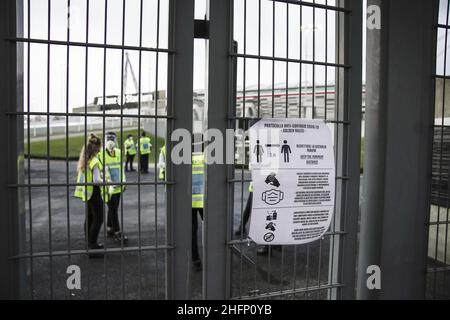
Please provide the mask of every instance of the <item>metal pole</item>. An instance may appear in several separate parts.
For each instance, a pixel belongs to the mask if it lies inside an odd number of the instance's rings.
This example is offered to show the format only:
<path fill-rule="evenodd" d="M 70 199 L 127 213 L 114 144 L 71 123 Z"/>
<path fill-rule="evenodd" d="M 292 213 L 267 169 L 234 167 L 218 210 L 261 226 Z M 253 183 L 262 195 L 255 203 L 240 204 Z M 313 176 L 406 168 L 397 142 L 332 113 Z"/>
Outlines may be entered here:
<path fill-rule="evenodd" d="M 386 138 L 386 104 L 387 84 L 384 76 L 387 70 L 386 59 L 380 58 L 387 55 L 387 33 L 376 29 L 372 30 L 367 29 L 367 53 L 366 66 L 367 70 L 366 91 L 365 128 L 364 168 L 363 191 L 361 202 L 361 225 L 360 229 L 361 235 L 359 254 L 358 293 L 358 299 L 377 299 L 379 290 L 365 290 L 367 276 L 365 271 L 369 265 L 377 265 L 380 261 L 384 199 L 385 177 L 384 173 L 386 152 L 385 148 Z M 367 6 L 376 5 L 382 9 L 382 28 L 388 28 L 388 20 L 387 3 L 382 0 L 368 0 Z"/>
<path fill-rule="evenodd" d="M 381 7 L 382 25 L 380 30 L 367 30 L 367 87 L 364 180 L 358 272 L 358 289 L 357 298 L 362 299 L 419 299 L 424 297 L 427 250 L 427 221 L 429 210 L 429 205 L 433 112 L 433 79 L 435 60 L 434 25 L 437 21 L 437 1 L 421 0 L 371 0 L 367 2 Z M 378 265 L 381 269 L 381 290 L 369 290 L 366 284 L 368 276 L 366 270 L 369 265 Z"/>
<path fill-rule="evenodd" d="M 17 65 L 18 55 L 23 51 L 14 44 L 6 39 L 15 37 L 17 30 L 16 21 L 17 17 L 21 19 L 21 11 L 14 0 L 0 2 L 0 58 L 4 66 L 4 70 L 0 86 L 0 94 L 2 98 L 0 104 L 0 112 L 1 146 L 2 150 L 6 151 L 2 161 L 3 174 L 0 175 L 0 203 L 1 207 L 0 212 L 0 299 L 12 299 L 20 297 L 20 277 L 23 271 L 18 261 L 8 259 L 18 253 L 22 244 L 19 237 L 20 220 L 24 215 L 19 215 L 18 206 L 17 189 L 8 189 L 8 184 L 18 182 L 18 164 L 23 162 L 23 158 L 17 158 L 18 142 L 17 124 L 19 120 L 14 117 L 10 118 L 6 114 L 10 112 L 15 112 L 22 104 L 22 96 L 23 84 L 21 80 L 23 76 L 23 71 L 22 61 Z M 21 129 L 20 137 L 23 135 L 23 129 Z"/>
<path fill-rule="evenodd" d="M 337 55 L 341 61 L 337 62 L 352 66 L 348 69 L 337 70 L 336 75 L 339 98 L 336 114 L 337 120 L 348 124 L 336 124 L 337 155 L 336 163 L 338 175 L 346 177 L 336 183 L 336 194 L 335 231 L 344 231 L 344 235 L 336 236 L 330 249 L 330 255 L 334 257 L 330 262 L 330 271 L 329 275 L 331 284 L 341 283 L 344 287 L 331 290 L 330 299 L 354 299 L 355 295 L 356 275 L 356 256 L 359 207 L 361 122 L 362 104 L 362 1 L 343 0 L 339 3 L 352 12 L 337 20 L 337 34 L 338 39 Z"/>
<path fill-rule="evenodd" d="M 204 299 L 222 299 L 227 298 L 226 288 L 227 270 L 228 272 L 226 255 L 227 251 L 227 200 L 227 175 L 228 165 L 213 164 L 206 167 L 206 182 L 204 252 L 203 295 Z M 222 137 L 226 137 L 227 120 L 229 105 L 231 101 L 232 88 L 229 80 L 231 76 L 232 59 L 230 55 L 232 43 L 230 29 L 232 16 L 230 10 L 230 0 L 212 0 L 210 6 L 208 77 L 208 128 L 214 128 L 220 130 Z M 223 154 L 225 155 L 226 145 L 224 140 Z"/>
<path fill-rule="evenodd" d="M 168 120 L 167 131 L 167 181 L 176 181 L 175 185 L 168 185 L 167 194 L 167 214 L 168 238 L 175 247 L 172 254 L 168 254 L 166 262 L 167 269 L 167 298 L 180 300 L 190 298 L 189 286 L 191 265 L 191 214 L 192 198 L 191 194 L 192 184 L 192 173 L 190 164 L 173 165 L 171 161 L 171 145 L 170 138 L 173 131 L 177 129 L 186 129 L 192 132 L 193 80 L 194 22 L 194 0 L 171 0 L 170 5 L 170 48 L 176 50 L 176 54 L 171 57 L 169 64 L 168 113 L 172 116 L 176 116 L 176 120 Z"/>

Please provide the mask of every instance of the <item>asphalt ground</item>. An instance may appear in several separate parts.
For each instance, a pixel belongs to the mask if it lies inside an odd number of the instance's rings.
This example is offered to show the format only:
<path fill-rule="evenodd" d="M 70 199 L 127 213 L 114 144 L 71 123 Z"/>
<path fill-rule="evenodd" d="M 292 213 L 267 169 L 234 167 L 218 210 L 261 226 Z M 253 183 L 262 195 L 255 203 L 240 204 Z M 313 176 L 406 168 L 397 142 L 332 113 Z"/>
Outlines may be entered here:
<path fill-rule="evenodd" d="M 25 183 L 38 184 L 63 184 L 63 186 L 44 186 L 23 189 L 21 201 L 25 213 L 24 254 L 33 252 L 36 257 L 21 259 L 24 275 L 24 297 L 38 299 L 165 299 L 165 268 L 166 250 L 127 251 L 140 247 L 166 245 L 165 186 L 128 186 L 121 201 L 121 210 L 123 218 L 123 229 L 130 240 L 124 247 L 107 238 L 103 227 L 100 239 L 111 252 L 101 259 L 90 259 L 84 254 L 78 254 L 77 250 L 85 250 L 84 229 L 85 204 L 73 197 L 74 187 L 64 187 L 67 182 L 74 183 L 76 178 L 76 162 L 31 160 L 31 170 L 25 169 Z M 327 288 L 330 260 L 335 261 L 336 257 L 330 256 L 330 242 L 337 241 L 337 237 L 329 236 L 308 245 L 271 248 L 271 255 L 256 255 L 257 245 L 246 241 L 231 247 L 229 258 L 231 270 L 230 286 L 233 298 L 242 297 L 292 299 L 326 299 L 329 292 Z M 429 297 L 443 297 L 450 287 L 450 278 L 444 273 L 428 274 L 427 291 Z M 235 183 L 233 231 L 238 230 L 242 210 L 248 195 L 248 183 L 243 184 L 244 197 L 240 196 L 242 183 Z M 202 299 L 202 272 L 196 272 L 191 269 L 186 271 L 189 275 L 190 283 L 186 298 Z M 66 272 L 68 265 L 78 265 L 81 270 L 81 290 L 68 290 L 66 283 L 69 276 Z M 150 173 L 139 177 L 136 172 L 127 173 L 127 181 L 136 183 L 154 181 L 155 177 L 154 167 L 150 166 Z M 321 289 L 291 294 L 291 290 L 308 287 Z M 199 223 L 199 241 L 201 250 L 202 223 Z M 236 169 L 236 179 L 240 179 L 242 171 Z M 245 171 L 244 178 L 249 179 L 249 172 Z M 281 297 L 271 297 L 270 294 L 281 294 Z M 53 257 L 46 256 L 51 250 Z M 68 250 L 76 254 L 67 255 Z M 233 235 L 236 240 L 241 238 Z"/>

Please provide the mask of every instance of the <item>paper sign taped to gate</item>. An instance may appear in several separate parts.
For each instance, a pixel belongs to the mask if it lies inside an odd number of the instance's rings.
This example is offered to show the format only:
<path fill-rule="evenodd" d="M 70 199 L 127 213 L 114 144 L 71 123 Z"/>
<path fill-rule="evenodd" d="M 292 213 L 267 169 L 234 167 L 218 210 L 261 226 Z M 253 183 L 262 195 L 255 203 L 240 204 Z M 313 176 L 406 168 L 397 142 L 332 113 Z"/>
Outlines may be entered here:
<path fill-rule="evenodd" d="M 275 245 L 305 244 L 319 239 L 328 231 L 334 210 L 335 190 L 335 165 L 332 134 L 325 122 L 320 120 L 294 119 L 262 119 L 250 128 L 250 150 L 251 172 L 253 184 L 253 194 L 252 211 L 249 237 L 258 244 Z"/>

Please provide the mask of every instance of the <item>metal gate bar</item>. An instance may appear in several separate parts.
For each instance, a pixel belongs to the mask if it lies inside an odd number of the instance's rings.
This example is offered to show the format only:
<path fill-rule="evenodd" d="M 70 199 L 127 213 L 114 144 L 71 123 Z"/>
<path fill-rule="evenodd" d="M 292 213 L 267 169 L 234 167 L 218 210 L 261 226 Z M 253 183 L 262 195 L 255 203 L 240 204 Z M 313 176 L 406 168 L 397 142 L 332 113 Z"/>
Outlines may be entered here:
<path fill-rule="evenodd" d="M 11 121 L 5 114 L 14 111 L 22 106 L 21 94 L 23 89 L 21 82 L 23 75 L 23 67 L 17 63 L 23 56 L 23 50 L 18 46 L 12 44 L 4 39 L 23 33 L 22 25 L 16 23 L 16 13 L 19 20 L 23 14 L 22 6 L 14 1 L 1 1 L 0 8 L 0 42 L 0 56 L 5 65 L 4 74 L 0 83 L 1 102 L 0 125 L 3 138 L 1 143 L 2 149 L 7 151 L 1 164 L 5 171 L 0 176 L 0 182 L 2 187 L 1 200 L 2 207 L 0 217 L 0 283 L 0 298 L 5 299 L 19 297 L 21 289 L 20 275 L 21 267 L 18 262 L 9 260 L 10 256 L 21 249 L 21 244 L 12 237 L 19 233 L 21 221 L 18 216 L 18 201 L 17 194 L 13 193 L 6 187 L 9 182 L 18 180 L 18 145 L 9 143 L 9 141 L 16 141 L 20 136 L 20 131 L 16 130 L 18 121 Z"/>

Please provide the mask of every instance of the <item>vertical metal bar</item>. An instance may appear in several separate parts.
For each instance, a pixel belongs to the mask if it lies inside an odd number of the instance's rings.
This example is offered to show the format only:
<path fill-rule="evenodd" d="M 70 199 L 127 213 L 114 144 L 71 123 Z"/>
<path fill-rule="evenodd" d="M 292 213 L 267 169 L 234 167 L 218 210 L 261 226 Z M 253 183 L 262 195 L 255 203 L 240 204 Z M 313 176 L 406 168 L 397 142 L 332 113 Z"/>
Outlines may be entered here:
<path fill-rule="evenodd" d="M 244 187 L 245 165 L 247 160 L 245 154 L 245 140 L 242 147 L 244 161 L 241 167 L 241 182 L 240 180 L 241 188 L 240 200 L 241 232 L 241 240 L 244 236 L 243 214 L 244 208 Z M 242 84 L 243 82 L 242 96 L 243 108 L 242 112 L 243 122 L 243 130 L 245 130 L 248 125 L 248 121 L 243 119 L 247 118 L 246 117 L 246 78 L 247 60 L 244 56 L 243 60 L 243 73 Z M 239 259 L 239 296 L 242 297 L 243 271 L 243 253 L 244 247 L 241 242 L 239 245 L 240 254 Z M 243 51 L 244 55 L 247 53 L 247 0 L 243 0 L 244 6 L 244 17 L 243 28 L 244 38 Z"/>
<path fill-rule="evenodd" d="M 50 287 L 50 298 L 53 299 L 53 276 L 52 235 L 52 226 L 51 193 L 51 183 L 50 160 L 50 115 L 47 115 L 47 128 L 46 132 L 47 148 L 47 178 L 48 222 L 48 237 L 49 245 L 48 243 L 49 251 L 49 265 Z M 51 60 L 50 56 L 51 52 L 51 47 L 49 43 L 47 46 L 47 86 L 46 90 L 47 106 L 47 113 L 50 113 L 50 70 Z M 48 16 L 47 25 L 48 39 L 50 42 L 51 36 L 51 0 L 47 0 L 48 11 L 47 12 Z"/>
<path fill-rule="evenodd" d="M 227 267 L 227 251 L 226 244 L 229 239 L 226 228 L 227 222 L 227 198 L 223 196 L 227 191 L 227 176 L 229 165 L 211 164 L 206 166 L 206 173 L 205 224 L 205 237 L 204 252 L 205 266 L 203 276 L 203 295 L 205 299 L 221 299 L 228 298 L 230 294 L 226 291 Z M 228 80 L 232 63 L 232 59 L 230 55 L 232 51 L 232 37 L 230 25 L 232 20 L 232 14 L 230 0 L 210 1 L 210 32 L 208 65 L 209 69 L 208 96 L 208 127 L 218 129 L 225 136 L 227 125 L 228 107 L 231 102 L 230 95 L 232 89 Z M 225 154 L 226 147 L 224 145 L 222 154 Z"/>
<path fill-rule="evenodd" d="M 230 75 L 228 81 L 230 89 L 229 95 L 230 97 L 230 101 L 227 108 L 228 115 L 232 116 L 232 119 L 228 120 L 228 127 L 235 130 L 237 125 L 239 128 L 238 122 L 234 119 L 237 115 L 237 58 L 232 56 L 229 70 Z M 227 242 L 233 237 L 234 207 L 235 183 L 229 183 L 227 190 L 227 222 L 226 226 L 227 238 Z M 231 269 L 232 271 L 233 255 L 234 253 L 232 247 L 227 246 L 226 256 L 225 277 L 225 297 L 231 297 L 232 293 L 232 283 L 233 279 Z M 236 173 L 234 164 L 227 167 L 227 181 L 235 178 Z M 231 52 L 235 54 L 238 52 L 238 43 L 233 40 L 231 47 Z M 234 35 L 234 21 L 233 19 L 229 25 L 229 34 Z M 229 12 L 234 13 L 234 1 L 229 1 Z M 245 153 L 245 144 L 244 146 L 244 155 Z M 245 136 L 244 138 L 244 145 L 245 143 Z M 245 162 L 245 155 L 244 157 L 244 164 Z"/>
<path fill-rule="evenodd" d="M 447 196 L 446 207 L 445 229 L 444 252 L 444 257 L 443 259 L 444 265 L 447 265 L 448 256 L 447 252 L 448 248 L 449 230 L 450 205 L 450 197 Z M 443 294 L 445 295 L 447 292 L 447 280 L 448 272 L 444 272 L 443 277 Z M 449 25 L 450 1 L 449 1 L 447 9 L 446 23 L 447 27 Z M 444 97 L 442 107 L 443 114 L 445 114 L 445 99 Z M 445 82 L 445 76 L 443 82 L 443 94 L 445 97 L 445 87 L 446 89 Z M 450 169 L 447 172 L 447 181 L 450 181 Z M 447 195 L 450 194 L 450 183 L 447 187 Z M 445 47 L 445 55 L 449 54 L 447 53 L 448 49 L 446 44 Z M 436 86 L 436 78 L 434 80 L 433 85 Z M 434 35 L 437 36 L 437 30 L 436 28 Z M 446 42 L 448 41 L 447 38 L 448 34 L 446 34 Z M 444 61 L 444 66 L 448 65 Z M 443 74 L 446 75 L 445 68 Z M 435 39 L 436 45 L 437 50 L 437 42 Z M 444 131 L 444 127 L 442 127 L 442 131 Z M 437 91 L 435 86 L 434 91 Z M 433 133 L 433 140 L 434 138 L 434 131 Z M 445 30 L 448 32 L 448 29 Z M 432 113 L 435 114 L 435 111 Z M 433 105 L 435 106 L 435 102 Z M 444 116 L 442 117 L 444 120 Z M 436 227 L 439 228 L 439 226 Z"/>
<path fill-rule="evenodd" d="M 337 271 L 335 267 L 338 263 L 338 259 L 337 255 L 339 250 L 339 246 L 336 242 L 341 240 L 341 235 L 332 234 L 330 249 L 329 274 L 329 283 L 330 285 L 334 284 L 337 276 Z M 341 38 L 342 34 L 341 29 L 341 15 L 339 12 L 335 12 L 335 55 L 335 62 L 339 63 L 341 60 Z M 335 101 L 334 120 L 340 120 L 340 110 L 342 103 L 341 99 L 340 80 L 340 76 L 341 68 L 335 68 Z M 335 211 L 332 222 L 332 231 L 335 232 L 339 229 L 341 224 L 337 225 L 337 213 L 338 205 L 341 201 L 337 195 L 343 182 L 336 180 L 335 186 L 336 190 L 335 203 Z M 338 169 L 339 162 L 339 156 L 341 147 L 339 142 L 340 126 L 335 124 L 335 168 Z M 337 290 L 331 288 L 328 293 L 328 298 L 336 298 Z M 341 5 L 340 3 L 335 5 Z"/>
<path fill-rule="evenodd" d="M 441 119 L 440 145 L 439 166 L 439 185 L 438 198 L 441 199 L 442 185 L 442 179 L 443 175 L 442 170 L 443 165 L 444 133 L 445 115 L 446 87 L 446 79 L 444 76 L 443 81 L 442 108 Z M 436 226 L 435 251 L 434 260 L 438 262 L 439 242 L 439 237 L 441 209 L 441 202 L 439 201 L 437 213 Z M 443 74 L 445 77 L 446 72 L 448 57 L 448 27 L 445 30 L 444 50 L 443 69 Z M 433 283 L 433 297 L 436 298 L 437 274 L 438 273 L 434 272 Z M 446 15 L 446 25 L 449 25 L 450 3 L 449 0 L 447 4 Z"/>
<path fill-rule="evenodd" d="M 275 35 L 276 29 L 275 25 L 276 21 L 275 16 L 276 12 L 275 7 L 276 7 L 276 3 L 274 0 L 272 3 L 272 53 L 272 57 L 275 58 Z M 275 60 L 272 60 L 272 98 L 271 96 L 272 102 L 272 106 L 271 117 L 274 118 L 275 100 Z M 270 261 L 270 251 L 269 253 L 269 263 Z M 270 265 L 269 268 L 270 270 Z"/>
<path fill-rule="evenodd" d="M 24 117 L 20 116 L 12 121 L 15 122 L 10 126 L 15 130 L 10 135 L 8 142 L 17 141 L 17 143 L 8 150 L 8 154 L 12 154 L 16 156 L 16 163 L 12 165 L 12 168 L 7 168 L 10 173 L 14 175 L 14 179 L 9 180 L 24 184 L 25 180 L 24 169 L 24 136 L 23 125 Z M 17 247 L 16 252 L 20 253 L 25 252 L 26 240 L 26 225 L 25 216 L 26 212 L 24 194 L 24 189 L 17 189 L 12 192 L 10 200 L 12 204 L 11 210 L 17 208 L 15 219 L 11 227 L 16 230 L 18 236 L 14 239 Z M 15 61 L 16 71 L 15 69 L 16 81 L 16 92 L 15 90 L 16 103 L 12 105 L 16 111 L 24 111 L 23 89 L 24 81 L 24 44 L 14 45 L 16 52 Z M 25 259 L 21 259 L 15 263 L 15 270 L 18 274 L 18 297 L 25 297 L 27 284 L 27 271 Z M 16 36 L 23 36 L 24 30 L 23 23 L 24 5 L 23 1 L 16 2 L 15 21 L 15 32 Z M 15 277 L 13 273 L 12 277 Z"/>
<path fill-rule="evenodd" d="M 155 82 L 155 136 L 154 159 L 155 166 L 154 167 L 154 172 L 155 182 L 157 181 L 158 177 L 158 165 L 157 167 L 158 159 L 157 160 L 158 153 L 158 147 L 157 143 L 158 135 L 158 102 L 159 98 L 158 89 L 159 65 L 159 52 L 156 52 L 156 59 Z M 158 184 L 155 183 L 154 188 L 155 198 L 154 196 L 155 204 L 155 212 L 154 216 L 155 226 L 155 246 L 156 250 L 154 250 L 155 258 L 155 299 L 159 298 L 158 297 L 158 246 L 158 195 Z M 159 48 L 160 36 L 160 0 L 157 0 L 157 18 L 156 41 L 156 48 L 160 49 Z"/>
<path fill-rule="evenodd" d="M 167 140 L 167 181 L 173 181 L 173 177 L 177 178 L 175 185 L 168 185 L 167 199 L 168 221 L 168 239 L 170 244 L 175 246 L 171 254 L 166 256 L 166 266 L 171 269 L 167 271 L 167 298 L 184 299 L 189 298 L 188 287 L 191 250 L 191 213 L 192 199 L 191 195 L 192 181 L 192 173 L 190 164 L 173 165 L 171 161 L 171 139 Z M 169 65 L 169 74 L 171 78 L 169 82 L 168 109 L 172 115 L 176 115 L 176 119 L 168 122 L 168 138 L 175 129 L 192 130 L 193 76 L 193 50 L 194 28 L 194 0 L 170 0 L 169 49 L 175 49 L 177 53 L 172 57 L 172 61 Z"/>
<path fill-rule="evenodd" d="M 351 299 L 355 297 L 356 253 L 359 207 L 359 192 L 360 170 L 362 95 L 362 2 L 346 0 L 340 2 L 353 13 L 344 16 L 343 27 L 337 36 L 343 38 L 343 47 L 344 55 L 340 57 L 346 64 L 351 65 L 351 69 L 344 70 L 342 82 L 343 87 L 339 93 L 345 101 L 344 108 L 343 119 L 349 121 L 352 125 L 344 125 L 337 138 L 337 143 L 343 144 L 338 155 L 338 174 L 349 177 L 348 181 L 342 182 L 341 192 L 335 192 L 338 200 L 335 215 L 339 226 L 347 232 L 345 238 L 337 242 L 339 259 L 331 267 L 335 269 L 338 281 L 344 285 L 339 296 L 344 299 Z M 331 298 L 337 298 L 337 292 L 333 289 Z"/>
<path fill-rule="evenodd" d="M 31 148 L 30 125 L 30 121 L 31 119 L 30 114 L 31 110 L 30 99 L 30 60 L 31 54 L 30 52 L 31 46 L 29 41 L 27 44 L 27 91 L 26 95 L 27 97 L 27 113 L 28 111 L 27 120 L 27 171 L 28 193 L 29 215 L 29 235 L 28 239 L 29 243 L 29 251 L 30 255 L 34 254 L 33 253 L 33 210 L 32 199 L 31 176 L 30 167 L 31 169 Z M 33 299 L 34 297 L 34 259 L 31 255 L 30 261 L 30 298 Z M 31 19 L 30 17 L 31 13 L 30 4 L 30 0 L 27 0 L 27 37 L 30 38 L 30 33 L 31 29 L 30 25 Z"/>
<path fill-rule="evenodd" d="M 124 98 L 126 88 L 124 88 L 124 65 L 125 51 L 123 48 L 121 51 L 121 87 L 120 110 L 120 149 L 124 151 L 121 152 L 121 164 L 123 167 L 123 157 L 127 151 L 122 149 L 124 145 L 123 125 L 123 121 Z M 121 283 L 122 299 L 125 299 L 125 286 L 124 263 L 124 244 L 123 237 L 121 237 L 121 249 L 120 256 L 121 264 L 120 268 L 121 272 Z M 122 31 L 121 40 L 122 48 L 125 44 L 125 35 L 126 7 L 125 0 L 122 0 Z M 120 204 L 120 220 L 121 232 L 124 233 L 124 200 L 122 192 L 122 198 Z M 127 178 L 123 176 L 123 171 L 121 166 L 121 182 L 123 183 L 125 178 Z"/>
<path fill-rule="evenodd" d="M 289 116 L 288 111 L 289 113 L 288 107 L 289 109 L 289 63 L 290 62 L 286 61 L 286 77 L 285 98 L 285 117 L 288 118 Z M 289 3 L 286 3 L 286 58 L 289 59 Z"/>
<path fill-rule="evenodd" d="M 90 0 L 86 0 L 86 22 L 85 39 L 86 43 L 85 52 L 85 65 L 84 94 L 85 92 L 84 103 L 85 110 L 84 119 L 84 146 L 87 146 L 88 138 L 87 139 L 88 116 L 88 83 L 89 75 L 88 71 L 89 63 L 89 32 L 90 4 Z M 85 205 L 85 239 L 87 251 L 89 251 L 89 239 L 87 230 L 88 212 L 88 204 L 86 200 Z M 87 285 L 87 298 L 90 299 L 90 264 L 89 259 L 86 265 L 88 282 Z M 85 196 L 87 199 L 87 181 L 85 181 Z M 87 149 L 85 148 L 84 156 L 87 158 Z M 84 173 L 87 169 L 87 163 L 85 160 L 85 164 Z"/>
<path fill-rule="evenodd" d="M 66 131 L 65 129 L 66 135 L 65 145 L 66 161 L 66 203 L 67 225 L 67 242 L 68 262 L 71 266 L 72 256 L 70 255 L 71 251 L 71 230 L 70 225 L 71 221 L 70 216 L 70 193 L 69 182 L 70 184 L 69 175 L 69 112 L 69 86 L 70 70 L 69 66 L 70 62 L 70 47 L 67 43 L 66 50 L 66 100 L 66 104 L 65 108 L 66 112 Z M 71 41 L 70 40 L 70 8 L 71 4 L 70 0 L 67 0 L 67 24 L 67 42 Z M 69 300 L 71 296 L 69 293 Z"/>
<path fill-rule="evenodd" d="M 257 86 L 258 94 L 257 92 L 258 97 L 258 101 L 257 118 L 261 117 L 260 113 L 261 103 L 261 59 L 259 58 L 257 59 L 258 63 L 258 82 Z M 258 7 L 258 57 L 262 56 L 261 55 L 261 21 L 262 17 L 261 12 L 261 1 L 263 0 L 259 0 Z M 245 138 L 244 140 L 244 145 L 245 143 Z M 244 151 L 245 153 L 245 149 L 244 147 Z"/>
<path fill-rule="evenodd" d="M 309 286 L 310 282 L 309 282 L 310 264 L 310 243 L 306 244 L 306 255 L 305 264 L 306 262 L 305 269 L 306 287 L 306 289 L 304 297 L 307 300 L 309 296 Z"/>
<path fill-rule="evenodd" d="M 303 52 L 303 43 L 302 45 L 303 37 L 302 31 L 303 15 L 303 6 L 299 4 L 299 23 L 300 27 L 299 38 L 299 46 L 300 46 L 299 50 L 300 56 L 299 54 L 299 59 L 302 60 Z M 302 70 L 303 66 L 300 62 L 299 65 L 299 118 L 302 118 Z"/>
<path fill-rule="evenodd" d="M 141 99 L 142 95 L 142 52 L 143 51 L 139 50 L 138 65 L 138 131 L 137 142 L 139 146 L 138 151 L 139 160 L 138 181 L 138 245 L 139 249 L 138 254 L 138 293 L 139 299 L 142 299 L 142 253 L 141 249 L 142 245 L 141 222 L 141 178 L 142 168 L 140 164 L 141 152 L 141 145 L 140 141 L 141 135 L 141 121 L 142 103 Z M 140 12 L 139 23 L 139 47 L 142 47 L 143 27 L 143 0 L 140 0 L 140 4 L 139 8 Z"/>
<path fill-rule="evenodd" d="M 430 208 L 430 174 L 432 150 L 432 138 L 434 118 L 432 111 L 433 95 L 433 70 L 435 59 L 433 40 L 434 27 L 437 15 L 437 1 L 415 0 L 410 1 L 400 0 L 395 2 L 382 0 L 382 14 L 388 10 L 387 25 L 378 31 L 387 39 L 380 44 L 386 47 L 377 54 L 368 49 L 368 62 L 371 58 L 378 59 L 384 66 L 395 65 L 395 71 L 386 67 L 380 73 L 380 80 L 388 84 L 387 90 L 373 100 L 369 100 L 366 118 L 366 140 L 371 135 L 374 145 L 366 145 L 365 165 L 366 179 L 375 179 L 372 175 L 383 175 L 383 212 L 378 216 L 381 237 L 371 238 L 361 232 L 360 248 L 359 252 L 365 254 L 359 259 L 358 270 L 358 298 L 372 298 L 366 285 L 365 271 L 369 265 L 379 265 L 382 271 L 382 288 L 375 298 L 388 299 L 419 299 L 424 297 L 427 254 L 427 214 Z M 380 150 L 385 156 L 385 165 L 381 167 L 367 158 L 375 149 L 377 140 L 372 138 L 376 134 L 386 134 L 386 142 Z M 374 212 L 374 204 L 367 202 L 362 207 L 361 231 L 369 230 L 367 213 Z M 404 10 L 404 5 L 408 5 L 408 11 Z M 379 195 L 372 189 L 374 196 Z M 364 182 L 366 187 L 370 180 Z M 397 148 L 401 143 L 402 149 Z M 395 94 L 391 89 L 395 87 Z M 412 235 L 411 230 L 416 230 Z M 404 165 L 407 160 L 408 166 Z"/>
<path fill-rule="evenodd" d="M 327 112 L 328 112 L 327 106 L 328 98 L 328 66 L 325 66 L 325 97 L 324 102 L 325 100 L 324 113 L 324 118 L 326 122 L 328 118 Z M 326 8 L 325 13 L 325 63 L 328 63 L 328 11 Z M 326 0 L 326 5 L 328 5 L 328 0 Z"/>
<path fill-rule="evenodd" d="M 106 177 L 106 150 L 105 146 L 106 130 L 106 80 L 107 58 L 107 51 L 106 47 L 107 41 L 107 32 L 108 10 L 108 0 L 105 0 L 104 11 L 104 43 L 105 47 L 103 51 L 103 80 L 102 78 L 103 86 L 102 90 L 103 102 L 102 122 L 103 148 L 102 157 L 101 161 L 104 165 L 103 166 L 103 177 Z M 106 251 L 107 249 L 107 232 L 106 228 L 107 214 L 107 204 L 102 200 L 103 215 L 103 219 L 104 225 L 103 229 L 104 243 L 104 247 L 105 255 L 104 253 L 103 263 L 105 298 L 107 301 L 108 297 L 108 285 L 107 264 L 107 260 L 108 256 Z M 109 187 L 105 186 L 106 179 L 105 178 L 101 187 L 105 193 L 105 190 Z"/>
<path fill-rule="evenodd" d="M 316 9 L 315 7 L 312 8 L 313 12 L 313 28 L 312 32 L 313 38 L 312 52 L 313 50 L 312 59 L 312 110 L 312 117 L 314 120 L 316 116 L 315 97 L 315 85 L 316 87 L 315 79 L 316 63 L 315 65 L 316 59 Z M 315 0 L 313 0 L 313 3 L 315 3 Z"/>
<path fill-rule="evenodd" d="M 7 187 L 8 183 L 17 181 L 17 140 L 18 136 L 17 129 L 17 123 L 6 116 L 6 112 L 12 112 L 16 111 L 17 105 L 21 101 L 17 91 L 20 84 L 20 78 L 22 75 L 18 73 L 22 64 L 16 65 L 17 61 L 18 49 L 15 43 L 10 43 L 4 39 L 16 36 L 16 19 L 19 19 L 20 25 L 23 25 L 19 7 L 17 6 L 16 1 L 9 0 L 0 2 L 0 56 L 1 60 L 4 64 L 3 76 L 0 82 L 0 91 L 2 98 L 0 102 L 0 130 L 4 139 L 0 142 L 2 149 L 8 151 L 2 161 L 3 168 L 6 168 L 6 174 L 0 175 L 0 184 L 2 191 L 0 195 L 1 212 L 0 219 L 0 281 L 2 284 L 0 287 L 0 298 L 5 299 L 14 299 L 20 296 L 19 284 L 20 273 L 16 263 L 8 259 L 12 256 L 19 250 L 18 240 L 19 236 L 18 221 L 18 207 L 16 190 L 11 192 Z"/>

